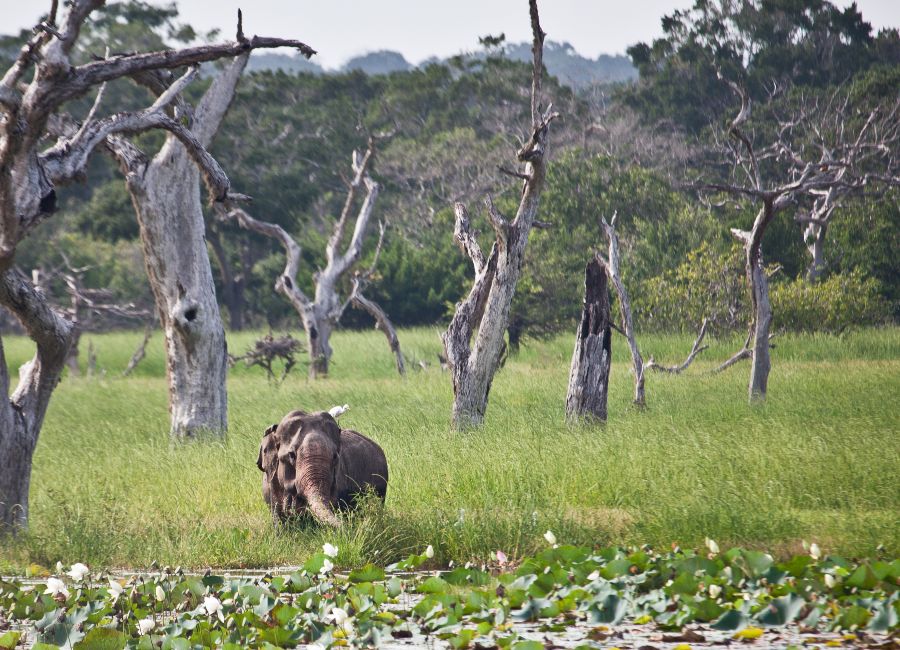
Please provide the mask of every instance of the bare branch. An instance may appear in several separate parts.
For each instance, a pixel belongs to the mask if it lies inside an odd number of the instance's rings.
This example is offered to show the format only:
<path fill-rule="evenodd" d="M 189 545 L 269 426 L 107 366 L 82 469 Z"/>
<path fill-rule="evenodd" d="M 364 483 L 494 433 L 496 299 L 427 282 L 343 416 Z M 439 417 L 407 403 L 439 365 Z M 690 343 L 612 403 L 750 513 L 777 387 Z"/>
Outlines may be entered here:
<path fill-rule="evenodd" d="M 485 265 L 485 258 L 478 242 L 471 229 L 469 216 L 465 205 L 458 201 L 454 206 L 456 218 L 455 222 L 454 237 L 459 247 L 472 261 L 476 274 L 480 273 Z"/>
<path fill-rule="evenodd" d="M 697 337 L 687 358 L 683 363 L 675 366 L 664 366 L 655 362 L 652 355 L 644 368 L 659 372 L 663 372 L 673 374 L 679 374 L 688 368 L 698 354 L 709 347 L 705 345 L 701 345 L 706 333 L 709 319 L 704 318 Z"/>
<path fill-rule="evenodd" d="M 233 207 L 230 211 L 219 210 L 224 219 L 233 219 L 243 228 L 277 240 L 285 250 L 286 260 L 284 270 L 276 282 L 275 288 L 286 296 L 299 313 L 309 309 L 312 303 L 309 299 L 297 285 L 296 278 L 299 269 L 301 249 L 295 240 L 279 225 L 255 219 L 242 209 Z"/>
<path fill-rule="evenodd" d="M 487 194 L 485 201 L 489 220 L 496 235 L 498 242 L 503 246 L 507 245 L 509 233 L 509 225 L 506 219 L 499 213 L 494 204 L 491 195 Z"/>

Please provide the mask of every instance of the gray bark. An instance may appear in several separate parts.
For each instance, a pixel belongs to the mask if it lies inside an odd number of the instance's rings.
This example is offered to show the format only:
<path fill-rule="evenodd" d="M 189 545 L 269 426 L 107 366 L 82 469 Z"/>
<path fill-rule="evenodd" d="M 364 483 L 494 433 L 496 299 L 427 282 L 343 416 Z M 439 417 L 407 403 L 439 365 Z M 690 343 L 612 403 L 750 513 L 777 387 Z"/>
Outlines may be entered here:
<path fill-rule="evenodd" d="M 611 363 L 611 327 L 609 297 L 605 264 L 596 257 L 587 264 L 585 272 L 585 293 L 582 314 L 571 365 L 566 401 L 566 416 L 570 422 L 586 417 L 604 421 L 607 417 L 608 386 Z"/>
<path fill-rule="evenodd" d="M 646 404 L 643 360 L 636 341 L 630 301 L 619 271 L 620 254 L 619 250 L 618 237 L 615 231 L 616 215 L 614 214 L 609 224 L 601 217 L 601 225 L 608 240 L 609 248 L 609 256 L 605 266 L 608 277 L 612 283 L 617 295 L 623 330 L 630 349 L 635 385 L 635 390 L 633 403 L 641 408 Z"/>
<path fill-rule="evenodd" d="M 127 185 L 137 214 L 146 267 L 165 339 L 172 437 L 190 437 L 202 432 L 222 434 L 227 430 L 227 354 L 224 329 L 219 311 L 205 236 L 205 227 L 200 194 L 200 173 L 185 146 L 171 134 L 158 153 L 149 162 L 119 141 L 111 146 L 127 176 Z M 204 149 L 209 146 L 229 107 L 249 54 L 241 54 L 214 81 L 197 106 L 190 130 Z"/>
<path fill-rule="evenodd" d="M 779 202 L 767 199 L 758 213 L 750 232 L 732 229 L 732 234 L 744 245 L 746 270 L 752 298 L 751 309 L 752 316 L 751 341 L 748 347 L 752 363 L 748 390 L 750 402 L 765 401 L 768 377 L 771 368 L 770 351 L 770 334 L 772 319 L 772 309 L 769 297 L 767 276 L 764 269 L 761 249 L 762 239 L 779 206 L 786 204 L 786 200 Z"/>
<path fill-rule="evenodd" d="M 45 299 L 18 269 L 13 268 L 0 272 L 0 303 L 14 313 L 37 346 L 35 357 L 19 369 L 19 382 L 13 394 L 9 396 L 10 382 L 2 343 L 0 339 L 0 533 L 26 528 L 28 520 L 28 500 L 32 458 L 52 392 L 60 379 L 72 340 L 73 326 L 50 308 Z"/>
<path fill-rule="evenodd" d="M 530 11 L 533 40 L 532 94 L 531 99 L 532 127 L 531 139 L 517 152 L 517 160 L 524 165 L 524 172 L 511 172 L 523 180 L 522 194 L 515 218 L 510 224 L 497 212 L 488 196 L 488 217 L 495 234 L 495 242 L 486 260 L 469 226 L 469 219 L 465 206 L 459 202 L 454 206 L 456 214 L 455 237 L 462 250 L 471 258 L 475 272 L 475 280 L 468 296 L 458 304 L 448 329 L 442 336 L 447 360 L 452 373 L 454 396 L 451 417 L 453 428 L 464 429 L 480 425 L 483 421 L 493 378 L 499 366 L 505 346 L 504 337 L 508 324 L 510 306 L 521 271 L 526 246 L 538 209 L 546 174 L 545 154 L 547 150 L 549 123 L 559 115 L 552 111 L 552 105 L 542 113 L 539 108 L 541 101 L 543 31 L 540 27 L 536 0 L 530 0 Z"/>

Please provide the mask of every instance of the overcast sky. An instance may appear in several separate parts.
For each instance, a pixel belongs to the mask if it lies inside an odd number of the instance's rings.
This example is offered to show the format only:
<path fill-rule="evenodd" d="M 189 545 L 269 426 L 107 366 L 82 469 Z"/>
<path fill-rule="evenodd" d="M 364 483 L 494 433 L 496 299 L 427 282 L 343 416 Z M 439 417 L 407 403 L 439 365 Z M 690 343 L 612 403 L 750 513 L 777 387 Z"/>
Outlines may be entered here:
<path fill-rule="evenodd" d="M 410 62 L 417 63 L 433 55 L 442 57 L 477 48 L 479 35 L 506 33 L 508 42 L 531 40 L 526 0 L 180 0 L 178 4 L 183 20 L 203 32 L 218 26 L 229 37 L 233 36 L 237 7 L 244 8 L 244 33 L 301 39 L 320 52 L 314 60 L 328 68 L 337 67 L 354 55 L 381 49 L 400 51 Z M 624 53 L 626 47 L 641 40 L 649 40 L 661 34 L 660 17 L 674 9 L 690 7 L 694 0 L 544 0 L 540 5 L 542 26 L 552 41 L 569 41 L 579 53 L 593 58 L 602 53 Z M 0 0 L 0 33 L 14 33 L 20 28 L 33 26 L 44 4 L 49 8 L 50 0 Z M 900 27 L 900 0 L 857 0 L 863 15 L 875 28 Z M 837 0 L 836 5 L 848 6 L 847 0 Z M 165 0 L 150 0 L 155 4 L 166 4 Z"/>

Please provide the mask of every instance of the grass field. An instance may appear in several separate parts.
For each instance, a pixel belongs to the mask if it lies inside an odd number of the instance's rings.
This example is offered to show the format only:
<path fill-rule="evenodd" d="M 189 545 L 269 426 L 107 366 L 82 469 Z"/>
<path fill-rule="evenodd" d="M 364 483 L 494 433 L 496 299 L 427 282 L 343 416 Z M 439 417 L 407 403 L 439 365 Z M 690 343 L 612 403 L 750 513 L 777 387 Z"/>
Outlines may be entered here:
<path fill-rule="evenodd" d="M 382 336 L 376 332 L 338 332 L 331 377 L 310 383 L 300 368 L 281 385 L 269 385 L 260 369 L 234 368 L 229 379 L 230 432 L 224 441 L 172 445 L 169 440 L 162 340 L 156 333 L 146 359 L 130 379 L 120 375 L 142 334 L 86 335 L 97 351 L 101 376 L 66 378 L 55 392 L 33 462 L 30 533 L 0 547 L 0 570 L 81 561 L 96 566 L 147 566 L 150 562 L 199 567 L 266 566 L 301 563 L 327 540 L 340 546 L 339 565 L 387 562 L 433 543 L 437 562 L 483 558 L 498 548 L 515 557 L 546 546 L 541 535 L 550 528 L 561 542 L 592 545 L 633 544 L 700 546 L 707 535 L 725 545 L 761 546 L 778 555 L 799 551 L 801 540 L 816 541 L 826 551 L 866 557 L 882 543 L 893 556 L 900 547 L 900 439 L 900 328 L 828 336 L 778 337 L 767 404 L 750 408 L 746 402 L 747 363 L 715 376 L 708 371 L 737 348 L 737 341 L 716 341 L 683 376 L 650 375 L 646 383 L 649 408 L 641 413 L 630 406 L 632 388 L 623 341 L 615 339 L 608 424 L 603 427 L 567 427 L 563 417 L 572 336 L 527 345 L 495 379 L 485 428 L 471 433 L 453 433 L 448 428 L 451 388 L 436 362 L 440 343 L 433 328 L 401 331 L 401 343 L 411 360 L 425 359 L 429 368 L 398 378 Z M 370 435 L 386 449 L 391 475 L 386 508 L 365 508 L 340 530 L 274 531 L 262 497 L 255 459 L 262 430 L 292 408 L 323 409 L 346 402 L 352 406 L 341 423 Z M 681 361 L 690 347 L 690 336 L 645 336 L 640 342 L 644 353 L 664 362 Z M 28 340 L 4 336 L 7 359 L 13 370 L 31 354 Z M 244 351 L 256 334 L 230 335 L 230 350 Z"/>

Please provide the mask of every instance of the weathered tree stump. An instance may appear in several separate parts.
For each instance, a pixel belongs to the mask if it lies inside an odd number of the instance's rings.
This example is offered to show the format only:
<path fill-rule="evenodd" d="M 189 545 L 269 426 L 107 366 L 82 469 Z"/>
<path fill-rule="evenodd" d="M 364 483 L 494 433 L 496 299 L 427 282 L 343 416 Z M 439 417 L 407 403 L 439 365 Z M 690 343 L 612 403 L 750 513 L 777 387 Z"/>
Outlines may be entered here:
<path fill-rule="evenodd" d="M 566 401 L 566 416 L 570 422 L 586 417 L 604 421 L 607 417 L 608 384 L 611 364 L 611 333 L 610 306 L 606 271 L 604 263 L 596 257 L 586 264 L 585 277 L 585 293 L 582 314 L 573 355 Z"/>

